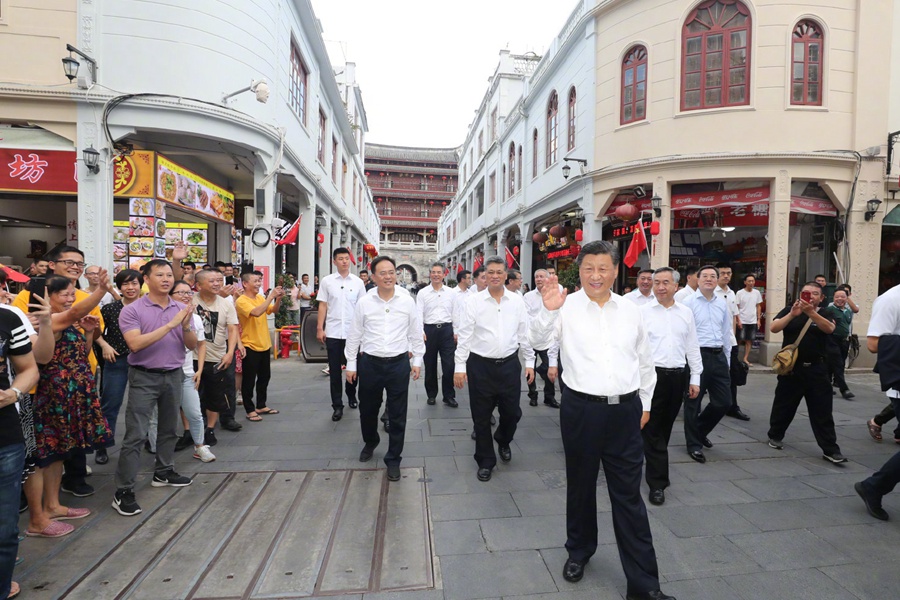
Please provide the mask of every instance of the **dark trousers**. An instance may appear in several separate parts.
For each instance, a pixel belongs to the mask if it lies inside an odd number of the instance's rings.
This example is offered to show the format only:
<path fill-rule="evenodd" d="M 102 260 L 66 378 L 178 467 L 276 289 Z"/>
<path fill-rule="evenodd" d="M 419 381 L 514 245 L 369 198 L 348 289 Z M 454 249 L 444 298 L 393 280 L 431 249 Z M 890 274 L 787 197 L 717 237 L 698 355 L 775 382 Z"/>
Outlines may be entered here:
<path fill-rule="evenodd" d="M 521 391 L 521 365 L 516 354 L 500 361 L 471 354 L 466 364 L 471 413 L 476 437 L 476 445 L 474 459 L 480 468 L 494 468 L 497 461 L 492 439 L 490 419 L 494 406 L 498 406 L 499 420 L 493 439 L 501 446 L 508 446 L 512 441 L 522 414 L 520 405 Z"/>
<path fill-rule="evenodd" d="M 256 410 L 266 408 L 267 404 L 267 387 L 271 377 L 271 351 L 256 351 L 246 348 L 246 355 L 243 360 L 242 399 L 245 410 L 248 414 Z M 256 402 L 255 407 L 253 399 L 254 387 L 256 391 Z"/>
<path fill-rule="evenodd" d="M 128 371 L 127 357 L 122 356 L 114 362 L 105 361 L 102 368 L 101 391 L 101 408 L 109 426 L 111 435 L 106 447 L 111 447 L 115 445 L 114 439 L 116 423 L 124 398 L 124 393 L 127 385 Z"/>
<path fill-rule="evenodd" d="M 829 454 L 841 452 L 836 440 L 835 427 L 832 414 L 833 397 L 829 380 L 827 366 L 822 362 L 806 366 L 798 362 L 790 375 L 777 376 L 777 383 L 770 418 L 770 427 L 768 431 L 768 438 L 776 440 L 782 440 L 795 415 L 801 401 L 805 398 L 811 427 L 817 442 L 824 453 Z"/>
<path fill-rule="evenodd" d="M 443 396 L 443 400 L 455 399 L 455 391 L 453 385 L 453 376 L 455 367 L 454 354 L 456 345 L 452 325 L 446 323 L 441 326 L 425 324 L 423 329 L 426 336 L 426 351 L 424 356 L 425 378 L 424 384 L 427 397 L 436 399 L 438 395 L 437 370 L 437 359 L 440 354 L 442 376 L 441 381 L 441 389 Z"/>
<path fill-rule="evenodd" d="M 392 359 L 382 359 L 362 354 L 358 360 L 358 384 L 360 423 L 363 440 L 367 446 L 377 446 L 381 440 L 378 430 L 378 418 L 382 403 L 382 396 L 386 391 L 386 412 L 389 423 L 389 446 L 384 458 L 385 465 L 400 465 L 405 438 L 405 429 L 407 416 L 410 367 L 408 356 L 404 354 Z"/>
<path fill-rule="evenodd" d="M 87 476 L 87 463 L 86 454 L 83 449 L 76 449 L 71 452 L 68 458 L 63 461 L 64 471 L 61 482 L 63 486 L 69 488 L 70 486 L 83 485 Z"/>
<path fill-rule="evenodd" d="M 220 421 L 225 422 L 234 421 L 236 404 L 235 371 L 235 364 L 233 360 L 226 369 L 217 370 L 217 362 L 203 362 L 201 374 L 201 380 L 198 392 L 200 397 L 202 409 L 218 413 Z M 201 367 L 194 361 L 195 370 Z"/>
<path fill-rule="evenodd" d="M 731 377 L 730 385 L 732 404 L 728 411 L 729 413 L 733 413 L 739 410 L 737 395 L 737 389 L 738 387 Z M 731 347 L 730 360 L 730 364 L 734 366 L 739 359 L 741 345 Z"/>
<path fill-rule="evenodd" d="M 561 431 L 566 460 L 567 492 L 567 535 L 566 548 L 571 559 L 583 562 L 591 558 L 598 546 L 597 504 L 596 500 L 598 473 L 602 463 L 612 510 L 613 526 L 622 566 L 628 582 L 628 593 L 643 593 L 659 589 L 658 568 L 646 508 L 640 493 L 643 450 L 640 426 L 642 406 L 638 397 L 615 406 L 589 400 L 565 386 L 562 390 L 560 414 Z"/>
<path fill-rule="evenodd" d="M 847 391 L 849 388 L 845 380 L 845 365 L 849 350 L 849 340 L 838 340 L 833 336 L 829 336 L 827 356 L 829 375 L 834 385 L 842 392 Z"/>
<path fill-rule="evenodd" d="M 882 427 L 891 420 L 895 418 L 896 414 L 893 403 L 889 403 L 882 411 L 873 418 L 874 423 L 880 427 Z M 898 420 L 898 424 L 894 431 L 894 435 L 895 439 L 900 439 L 900 420 Z"/>
<path fill-rule="evenodd" d="M 702 442 L 732 406 L 731 380 L 728 363 L 723 353 L 701 349 L 701 355 L 703 366 L 703 371 L 701 375 L 700 390 L 696 400 L 685 397 L 684 420 L 686 445 L 688 452 L 698 451 L 702 450 Z M 709 402 L 702 412 L 700 411 L 701 401 L 708 390 L 710 398 Z"/>
<path fill-rule="evenodd" d="M 330 386 L 330 392 L 333 409 L 343 409 L 343 404 L 341 387 L 343 381 L 348 400 L 355 400 L 357 384 L 346 382 L 342 369 L 346 362 L 344 351 L 346 343 L 345 339 L 326 337 L 326 346 L 328 358 Z"/>
<path fill-rule="evenodd" d="M 554 382 L 550 381 L 547 376 L 549 367 L 548 351 L 535 349 L 536 359 L 540 358 L 540 365 L 536 361 L 535 372 L 544 382 L 544 400 L 555 399 L 555 387 Z M 537 379 L 528 384 L 528 395 L 531 397 L 537 397 Z"/>
<path fill-rule="evenodd" d="M 646 461 L 645 478 L 650 489 L 665 489 L 670 485 L 669 476 L 668 447 L 673 426 L 681 407 L 688 381 L 684 368 L 679 372 L 672 369 L 656 368 L 657 382 L 652 400 L 649 422 L 641 430 Z"/>
<path fill-rule="evenodd" d="M 881 496 L 885 495 L 891 492 L 900 481 L 900 452 L 896 452 L 877 472 L 862 482 L 864 489 L 869 493 Z M 900 399 L 891 398 L 891 405 L 888 407 L 895 411 L 900 410 Z"/>
<path fill-rule="evenodd" d="M 26 454 L 25 445 L 21 442 L 0 446 L 0 598 L 6 598 L 9 593 L 19 545 L 18 534 L 18 512 L 22 482 L 22 476 Z"/>

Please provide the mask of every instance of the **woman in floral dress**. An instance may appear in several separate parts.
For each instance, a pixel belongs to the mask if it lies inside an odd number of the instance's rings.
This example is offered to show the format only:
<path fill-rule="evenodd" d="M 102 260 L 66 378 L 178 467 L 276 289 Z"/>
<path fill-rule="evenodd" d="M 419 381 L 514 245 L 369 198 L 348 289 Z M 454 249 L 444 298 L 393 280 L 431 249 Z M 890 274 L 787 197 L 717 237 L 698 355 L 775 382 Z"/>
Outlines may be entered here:
<path fill-rule="evenodd" d="M 69 311 L 75 299 L 75 288 L 67 278 L 53 275 L 46 280 L 46 293 L 54 315 L 53 326 L 56 342 L 52 359 L 40 368 L 40 378 L 34 400 L 34 425 L 37 450 L 36 456 L 37 470 L 27 481 L 25 487 L 31 516 L 26 535 L 41 537 L 59 537 L 75 530 L 72 526 L 61 521 L 83 518 L 90 514 L 89 509 L 79 509 L 62 506 L 58 500 L 64 461 L 75 449 L 90 450 L 109 441 L 110 431 L 101 409 L 94 376 L 91 371 L 88 356 L 90 348 L 85 339 L 100 323 L 96 317 L 88 315 L 76 320 L 77 315 Z"/>

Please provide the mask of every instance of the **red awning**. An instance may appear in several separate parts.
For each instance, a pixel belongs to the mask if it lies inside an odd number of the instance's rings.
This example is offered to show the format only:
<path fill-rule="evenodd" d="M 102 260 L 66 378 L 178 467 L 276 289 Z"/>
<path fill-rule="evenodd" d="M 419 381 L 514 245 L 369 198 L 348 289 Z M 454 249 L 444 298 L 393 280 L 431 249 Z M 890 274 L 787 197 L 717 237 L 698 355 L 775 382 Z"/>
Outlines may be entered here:
<path fill-rule="evenodd" d="M 830 200 L 825 200 L 817 198 L 812 198 L 800 196 L 792 196 L 790 211 L 792 212 L 832 217 L 836 217 L 839 213 Z"/>
<path fill-rule="evenodd" d="M 754 188 L 737 190 L 726 190 L 676 195 L 672 197 L 672 210 L 713 208 L 735 206 L 744 206 L 765 203 L 769 202 L 769 187 Z"/>

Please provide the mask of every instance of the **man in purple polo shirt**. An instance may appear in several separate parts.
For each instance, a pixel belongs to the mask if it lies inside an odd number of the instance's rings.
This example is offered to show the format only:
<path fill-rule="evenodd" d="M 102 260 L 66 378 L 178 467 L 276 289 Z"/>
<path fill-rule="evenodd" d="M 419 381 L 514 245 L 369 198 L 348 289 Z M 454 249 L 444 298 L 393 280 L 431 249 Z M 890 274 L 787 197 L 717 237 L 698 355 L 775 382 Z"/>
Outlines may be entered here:
<path fill-rule="evenodd" d="M 190 326 L 193 306 L 176 303 L 167 295 L 174 282 L 173 270 L 166 260 L 152 260 L 142 268 L 143 278 L 149 290 L 147 294 L 123 308 L 119 317 L 120 330 L 130 351 L 128 357 L 129 371 L 128 376 L 129 390 L 126 414 L 126 430 L 115 475 L 116 491 L 112 507 L 123 516 L 134 516 L 142 511 L 135 498 L 134 486 L 140 465 L 141 446 L 147 438 L 150 418 L 154 409 L 158 409 L 157 453 L 152 487 L 183 487 L 191 484 L 191 480 L 174 472 L 174 453 L 182 394 L 185 347 L 192 349 L 197 345 L 197 339 Z"/>

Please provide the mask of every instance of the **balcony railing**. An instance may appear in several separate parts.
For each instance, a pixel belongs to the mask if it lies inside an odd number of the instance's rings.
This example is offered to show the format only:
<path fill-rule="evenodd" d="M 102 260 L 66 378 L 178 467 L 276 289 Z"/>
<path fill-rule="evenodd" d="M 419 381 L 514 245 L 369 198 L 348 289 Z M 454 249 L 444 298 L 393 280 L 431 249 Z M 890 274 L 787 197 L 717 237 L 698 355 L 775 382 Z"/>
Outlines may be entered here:
<path fill-rule="evenodd" d="M 456 193 L 456 184 L 442 180 L 430 180 L 426 181 L 417 179 L 398 178 L 374 176 L 370 175 L 367 179 L 367 183 L 371 188 L 386 189 L 408 190 L 413 191 L 430 191 L 446 193 Z"/>
<path fill-rule="evenodd" d="M 437 242 L 413 242 L 397 241 L 383 240 L 379 242 L 380 250 L 390 250 L 388 249 L 404 250 L 437 251 Z"/>

